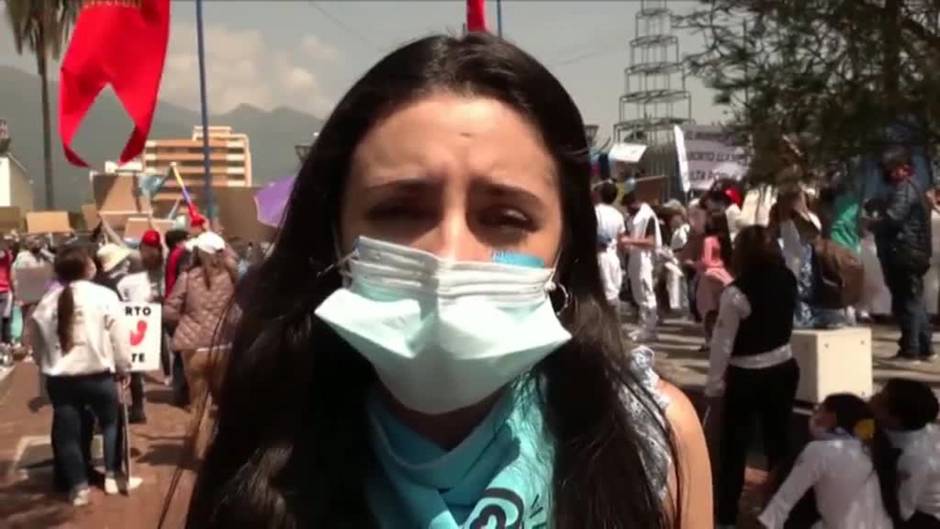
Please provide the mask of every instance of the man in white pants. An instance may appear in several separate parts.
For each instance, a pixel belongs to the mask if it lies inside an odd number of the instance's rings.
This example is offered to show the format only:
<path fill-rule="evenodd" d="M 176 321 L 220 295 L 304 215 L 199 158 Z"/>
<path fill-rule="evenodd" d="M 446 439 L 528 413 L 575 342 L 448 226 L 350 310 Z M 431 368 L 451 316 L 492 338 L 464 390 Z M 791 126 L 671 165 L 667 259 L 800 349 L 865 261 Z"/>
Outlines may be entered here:
<path fill-rule="evenodd" d="M 619 295 L 622 284 L 622 269 L 618 252 L 620 239 L 625 235 L 626 230 L 624 216 L 613 204 L 616 200 L 618 193 L 616 185 L 611 180 L 604 180 L 594 186 L 595 206 L 595 211 L 597 219 L 598 257 L 602 280 L 607 301 L 619 316 Z"/>
<path fill-rule="evenodd" d="M 625 184 L 626 193 L 622 202 L 630 215 L 627 227 L 627 235 L 621 238 L 621 244 L 629 250 L 628 276 L 633 297 L 639 308 L 640 318 L 640 328 L 630 335 L 631 340 L 639 343 L 656 340 L 657 307 L 653 276 L 655 255 L 662 245 L 662 240 L 658 219 L 652 208 L 637 197 L 635 193 L 635 180 L 628 180 Z"/>

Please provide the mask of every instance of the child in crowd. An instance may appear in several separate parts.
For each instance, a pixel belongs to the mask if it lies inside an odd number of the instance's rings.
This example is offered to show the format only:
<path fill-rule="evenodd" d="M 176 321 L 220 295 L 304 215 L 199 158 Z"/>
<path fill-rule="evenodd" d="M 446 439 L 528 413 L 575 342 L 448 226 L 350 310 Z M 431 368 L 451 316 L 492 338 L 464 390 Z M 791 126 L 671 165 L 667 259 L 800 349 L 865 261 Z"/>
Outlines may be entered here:
<path fill-rule="evenodd" d="M 705 237 L 701 254 L 696 266 L 699 277 L 696 295 L 697 308 L 704 321 L 704 328 L 706 343 L 702 350 L 707 350 L 718 315 L 719 301 L 723 290 L 733 279 L 728 270 L 731 261 L 732 247 L 727 220 L 723 212 L 714 211 L 709 214 L 705 229 Z"/>
<path fill-rule="evenodd" d="M 863 400 L 852 394 L 838 394 L 827 397 L 810 418 L 810 431 L 814 439 L 803 449 L 794 468 L 758 519 L 768 529 L 782 529 L 793 508 L 809 489 L 813 490 L 821 523 L 813 526 L 828 529 L 889 529 L 893 528 L 892 515 L 897 513 L 895 461 L 895 453 L 884 433 L 876 427 L 873 412 Z"/>
<path fill-rule="evenodd" d="M 879 423 L 893 444 L 901 452 L 897 465 L 898 487 L 898 499 L 901 522 L 897 527 L 901 529 L 940 529 L 940 430 L 935 423 L 940 409 L 937 397 L 927 385 L 918 381 L 902 379 L 891 379 L 878 394 L 873 397 L 871 404 Z"/>

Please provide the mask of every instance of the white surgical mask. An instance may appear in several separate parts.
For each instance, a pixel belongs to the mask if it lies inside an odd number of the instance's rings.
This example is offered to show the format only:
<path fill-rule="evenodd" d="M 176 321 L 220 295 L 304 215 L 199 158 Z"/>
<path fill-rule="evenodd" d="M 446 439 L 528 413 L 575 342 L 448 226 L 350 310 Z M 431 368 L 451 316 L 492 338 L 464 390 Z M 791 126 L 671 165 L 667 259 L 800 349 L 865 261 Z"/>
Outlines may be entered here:
<path fill-rule="evenodd" d="M 492 262 L 468 262 L 443 259 L 427 252 L 400 245 L 359 237 L 353 257 L 348 260 L 348 285 L 335 291 L 314 312 L 356 350 L 371 362 L 385 387 L 407 408 L 427 414 L 442 414 L 478 403 L 520 375 L 571 338 L 558 319 L 547 294 L 553 287 L 553 269 Z"/>

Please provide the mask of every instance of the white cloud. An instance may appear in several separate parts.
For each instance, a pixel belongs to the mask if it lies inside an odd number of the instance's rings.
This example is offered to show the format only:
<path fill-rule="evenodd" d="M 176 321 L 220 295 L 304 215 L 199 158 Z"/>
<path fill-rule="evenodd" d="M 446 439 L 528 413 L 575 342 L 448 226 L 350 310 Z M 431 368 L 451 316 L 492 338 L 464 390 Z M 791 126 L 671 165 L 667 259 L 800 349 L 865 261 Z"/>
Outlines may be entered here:
<path fill-rule="evenodd" d="M 253 29 L 235 29 L 211 24 L 205 31 L 206 53 L 207 87 L 211 112 L 226 112 L 239 105 L 245 103 L 268 110 L 281 105 L 324 116 L 332 107 L 334 98 L 324 92 L 313 68 L 322 63 L 333 63 L 339 59 L 339 51 L 313 35 L 305 35 L 296 49 L 277 48 L 269 44 L 260 31 Z M 196 110 L 199 105 L 199 91 L 197 49 L 195 27 L 188 23 L 173 23 L 161 91 L 161 99 Z"/>
<path fill-rule="evenodd" d="M 308 34 L 302 38 L 300 48 L 306 56 L 315 61 L 331 62 L 336 62 L 339 58 L 340 54 L 338 50 L 332 46 L 324 42 L 318 37 L 312 34 Z"/>

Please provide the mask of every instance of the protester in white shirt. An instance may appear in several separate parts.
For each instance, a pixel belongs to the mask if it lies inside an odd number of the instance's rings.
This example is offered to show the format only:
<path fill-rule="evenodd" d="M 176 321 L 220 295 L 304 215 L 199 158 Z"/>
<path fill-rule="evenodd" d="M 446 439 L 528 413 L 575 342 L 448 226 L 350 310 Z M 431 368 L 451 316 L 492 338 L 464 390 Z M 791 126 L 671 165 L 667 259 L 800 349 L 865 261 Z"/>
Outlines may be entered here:
<path fill-rule="evenodd" d="M 599 265 L 602 275 L 602 280 L 607 302 L 619 313 L 619 296 L 622 285 L 623 275 L 619 254 L 619 242 L 626 232 L 624 216 L 613 204 L 616 200 L 618 193 L 618 189 L 612 181 L 604 180 L 593 186 L 596 199 L 595 212 L 597 219 L 597 233 L 598 241 L 605 241 L 606 246 L 603 252 L 598 252 Z"/>
<path fill-rule="evenodd" d="M 662 238 L 658 218 L 651 207 L 639 199 L 635 192 L 636 182 L 629 179 L 625 184 L 625 194 L 622 201 L 630 216 L 627 236 L 621 238 L 621 244 L 629 249 L 628 277 L 632 294 L 640 313 L 640 329 L 631 334 L 630 338 L 637 343 L 656 340 L 656 327 L 658 316 L 656 296 L 654 290 L 654 257 L 662 246 Z"/>
<path fill-rule="evenodd" d="M 664 265 L 669 303 L 669 309 L 674 312 L 680 312 L 688 309 L 688 300 L 687 281 L 679 259 L 679 255 L 688 243 L 691 229 L 690 225 L 686 220 L 685 210 L 680 204 L 671 202 L 663 206 L 671 212 L 668 221 L 671 232 L 670 242 Z"/>
<path fill-rule="evenodd" d="M 116 288 L 122 301 L 138 303 L 162 303 L 164 299 L 164 274 L 162 237 L 156 230 L 148 230 L 141 238 L 139 249 L 139 262 L 128 257 L 123 260 L 131 263 L 123 276 L 114 276 L 117 280 Z M 133 373 L 130 385 L 132 401 L 128 416 L 129 422 L 133 424 L 146 423 L 144 400 L 143 373 Z M 168 354 L 161 351 L 161 360 L 165 377 L 170 375 Z"/>
<path fill-rule="evenodd" d="M 900 517 L 903 521 L 900 529 L 940 529 L 940 428 L 935 424 L 940 408 L 937 397 L 927 385 L 918 381 L 903 379 L 890 379 L 878 394 L 872 398 L 872 407 L 880 424 L 884 429 L 895 447 L 901 451 L 897 465 L 898 483 L 898 498 Z"/>
<path fill-rule="evenodd" d="M 871 409 L 864 400 L 852 394 L 836 394 L 826 398 L 811 417 L 809 427 L 814 439 L 804 448 L 791 472 L 758 519 L 767 529 L 782 529 L 791 511 L 808 490 L 812 488 L 821 522 L 813 526 L 822 529 L 893 529 L 893 522 L 889 513 L 897 513 L 897 502 L 893 497 L 895 484 L 894 452 L 883 432 L 877 430 Z"/>
<path fill-rule="evenodd" d="M 55 260 L 55 274 L 61 286 L 50 290 L 38 304 L 28 323 L 33 329 L 33 345 L 38 364 L 46 378 L 46 385 L 53 407 L 52 437 L 56 450 L 57 463 L 70 489 L 70 499 L 76 507 L 89 503 L 87 467 L 81 448 L 81 414 L 86 407 L 92 409 L 102 433 L 106 474 L 105 487 L 107 494 L 115 494 L 120 490 L 116 478 L 119 470 L 118 443 L 118 398 L 113 376 L 124 379 L 132 366 L 126 336 L 129 331 L 121 324 L 118 296 L 110 290 L 89 281 L 97 272 L 93 261 L 85 249 L 77 246 L 61 249 Z"/>

